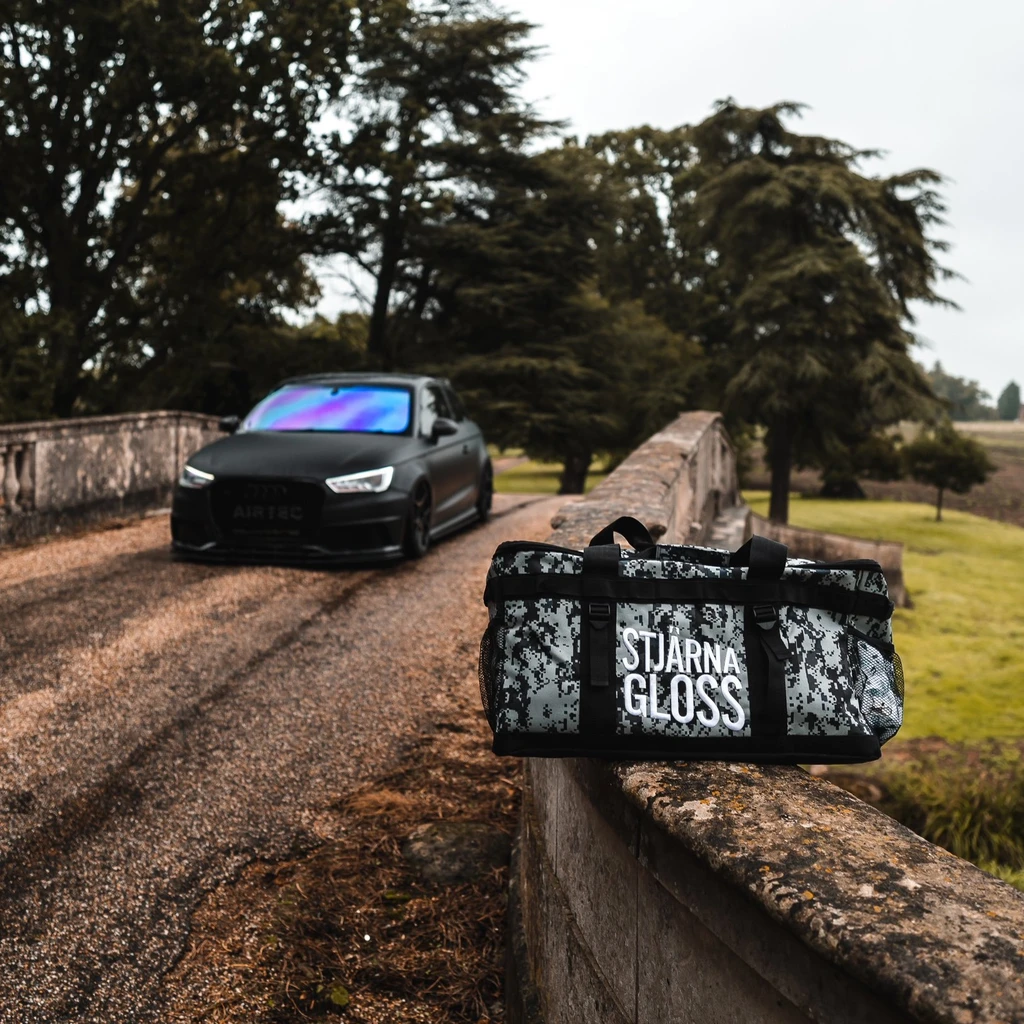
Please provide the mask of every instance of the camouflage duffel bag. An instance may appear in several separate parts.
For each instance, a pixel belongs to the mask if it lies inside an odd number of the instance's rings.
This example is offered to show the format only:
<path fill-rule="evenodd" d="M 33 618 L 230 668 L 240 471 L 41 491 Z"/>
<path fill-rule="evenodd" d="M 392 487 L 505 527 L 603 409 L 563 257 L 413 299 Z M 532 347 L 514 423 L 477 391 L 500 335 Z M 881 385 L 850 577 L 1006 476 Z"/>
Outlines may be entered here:
<path fill-rule="evenodd" d="M 874 760 L 902 722 L 903 676 L 891 636 L 892 605 L 879 563 L 864 560 L 829 563 L 787 558 L 786 546 L 757 536 L 734 553 L 712 548 L 655 544 L 640 522 L 625 516 L 600 532 L 583 552 L 529 541 L 504 543 L 495 551 L 484 594 L 491 618 L 479 650 L 482 705 L 494 732 L 494 753 L 536 756 L 594 756 L 614 758 L 710 758 L 761 762 L 844 763 Z M 635 550 L 624 550 L 612 542 L 615 532 L 625 537 Z"/>

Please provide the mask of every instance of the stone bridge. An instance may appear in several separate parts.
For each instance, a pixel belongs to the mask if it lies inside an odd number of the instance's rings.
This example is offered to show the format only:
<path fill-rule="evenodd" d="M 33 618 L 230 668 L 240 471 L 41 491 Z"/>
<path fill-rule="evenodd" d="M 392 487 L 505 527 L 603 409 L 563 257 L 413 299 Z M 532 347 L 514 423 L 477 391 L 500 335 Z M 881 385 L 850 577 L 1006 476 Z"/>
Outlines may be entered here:
<path fill-rule="evenodd" d="M 253 861 L 275 861 L 317 841 L 317 818 L 330 802 L 387 769 L 425 721 L 438 686 L 456 689 L 475 677 L 475 649 L 487 615 L 479 597 L 490 554 L 500 540 L 533 538 L 578 545 L 617 514 L 636 514 L 664 537 L 738 545 L 746 528 L 729 440 L 715 414 L 689 413 L 645 444 L 584 501 L 504 495 L 491 522 L 441 543 L 421 562 L 348 572 L 187 565 L 170 560 L 166 517 L 124 517 L 164 506 L 181 462 L 215 430 L 209 417 L 155 413 L 0 428 L 0 962 L 0 1022 L 163 1021 L 161 980 L 186 946 L 191 915 L 203 896 Z M 513 866 L 508 1018 L 536 1022 L 969 1022 L 1024 1021 L 1024 897 L 802 769 L 716 764 L 649 765 L 537 760 L 527 766 L 521 834 Z"/>

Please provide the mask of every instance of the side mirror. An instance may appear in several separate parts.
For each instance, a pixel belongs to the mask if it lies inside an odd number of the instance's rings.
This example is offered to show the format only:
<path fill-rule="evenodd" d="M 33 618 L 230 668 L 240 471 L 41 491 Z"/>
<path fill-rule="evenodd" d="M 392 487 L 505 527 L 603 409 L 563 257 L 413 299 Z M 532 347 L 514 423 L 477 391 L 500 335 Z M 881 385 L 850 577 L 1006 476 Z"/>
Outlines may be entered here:
<path fill-rule="evenodd" d="M 240 423 L 240 418 L 236 415 L 230 415 L 220 418 L 218 425 L 219 430 L 224 433 L 233 434 L 238 430 Z"/>
<path fill-rule="evenodd" d="M 434 421 L 431 433 L 431 439 L 435 441 L 442 437 L 455 435 L 458 431 L 458 427 L 454 422 L 446 418 L 440 417 Z"/>

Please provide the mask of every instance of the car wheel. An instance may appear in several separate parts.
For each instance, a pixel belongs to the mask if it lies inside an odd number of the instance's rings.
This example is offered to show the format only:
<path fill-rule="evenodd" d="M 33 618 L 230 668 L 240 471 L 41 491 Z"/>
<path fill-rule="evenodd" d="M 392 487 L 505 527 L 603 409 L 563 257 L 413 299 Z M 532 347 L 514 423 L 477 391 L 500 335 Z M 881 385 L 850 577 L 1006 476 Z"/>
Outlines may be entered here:
<path fill-rule="evenodd" d="M 493 470 L 490 460 L 488 460 L 482 472 L 479 487 L 476 508 L 480 522 L 487 522 L 491 514 L 494 493 Z"/>
<path fill-rule="evenodd" d="M 407 557 L 415 559 L 423 556 L 429 548 L 432 513 L 432 497 L 429 485 L 426 481 L 420 481 L 413 490 L 408 511 L 403 549 Z"/>

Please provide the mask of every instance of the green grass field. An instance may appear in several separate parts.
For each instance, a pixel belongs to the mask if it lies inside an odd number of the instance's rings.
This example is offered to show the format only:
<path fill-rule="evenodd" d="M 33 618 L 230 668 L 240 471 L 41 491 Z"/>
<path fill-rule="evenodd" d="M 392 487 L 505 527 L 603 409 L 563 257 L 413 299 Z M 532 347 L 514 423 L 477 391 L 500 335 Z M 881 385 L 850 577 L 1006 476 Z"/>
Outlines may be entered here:
<path fill-rule="evenodd" d="M 549 464 L 530 461 L 507 471 L 497 474 L 495 478 L 495 490 L 500 493 L 521 493 L 554 494 L 558 492 L 562 467 L 557 464 Z M 599 471 L 588 474 L 586 488 L 587 493 L 606 477 L 607 472 Z"/>
<path fill-rule="evenodd" d="M 899 738 L 934 736 L 971 744 L 988 738 L 1024 740 L 1024 529 L 961 512 L 947 511 L 942 523 L 935 522 L 934 508 L 922 504 L 888 501 L 835 501 L 794 495 L 791 501 L 791 524 L 868 538 L 903 541 L 905 582 L 915 607 L 897 610 L 894 617 L 895 642 L 903 663 L 907 687 L 905 723 Z M 744 495 L 755 511 L 767 515 L 767 495 L 760 491 Z"/>

